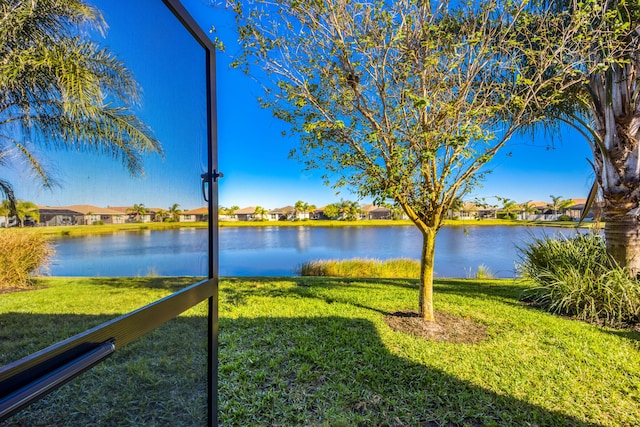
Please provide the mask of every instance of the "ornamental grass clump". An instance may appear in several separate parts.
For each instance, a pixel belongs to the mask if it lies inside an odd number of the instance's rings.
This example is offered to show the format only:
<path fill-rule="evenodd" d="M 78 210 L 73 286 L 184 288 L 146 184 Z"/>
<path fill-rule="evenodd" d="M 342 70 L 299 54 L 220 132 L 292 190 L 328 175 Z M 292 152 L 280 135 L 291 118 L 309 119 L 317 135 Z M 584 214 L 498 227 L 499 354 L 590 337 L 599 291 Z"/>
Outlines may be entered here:
<path fill-rule="evenodd" d="M 300 266 L 299 273 L 302 276 L 348 277 L 355 278 L 418 278 L 420 274 L 420 264 L 417 260 L 409 259 L 393 259 L 387 260 L 365 259 L 350 259 L 346 260 L 321 260 L 305 262 Z"/>
<path fill-rule="evenodd" d="M 0 230 L 0 290 L 29 287 L 32 283 L 32 276 L 38 270 L 46 266 L 50 257 L 53 253 L 53 249 L 45 237 L 37 233 L 29 233 L 10 230 Z"/>
<path fill-rule="evenodd" d="M 521 255 L 520 273 L 525 280 L 530 282 L 535 286 L 523 292 L 523 299 L 553 313 L 572 316 L 585 321 L 612 326 L 636 323 L 640 322 L 640 281 L 630 276 L 627 270 L 617 265 L 607 254 L 603 236 L 593 233 L 588 233 L 569 238 L 553 238 L 547 237 L 536 239 L 528 246 L 519 248 Z"/>

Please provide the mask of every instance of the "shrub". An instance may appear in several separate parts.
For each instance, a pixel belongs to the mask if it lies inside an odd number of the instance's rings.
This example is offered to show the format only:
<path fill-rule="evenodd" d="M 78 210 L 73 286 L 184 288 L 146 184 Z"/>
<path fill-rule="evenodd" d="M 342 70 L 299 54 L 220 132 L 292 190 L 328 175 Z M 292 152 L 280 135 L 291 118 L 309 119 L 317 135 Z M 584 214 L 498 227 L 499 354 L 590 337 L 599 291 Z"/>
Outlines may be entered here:
<path fill-rule="evenodd" d="M 513 212 L 498 212 L 496 215 L 497 220 L 498 219 L 515 220 L 517 219 L 517 213 Z"/>
<path fill-rule="evenodd" d="M 640 280 L 630 277 L 627 270 L 614 263 L 607 254 L 603 236 L 593 233 L 578 235 L 572 238 L 553 238 L 547 237 L 536 239 L 528 247 L 520 248 L 521 257 L 520 273 L 524 279 L 532 283 L 534 287 L 524 292 L 523 299 L 529 301 L 553 313 L 573 316 L 581 320 L 613 326 L 640 322 Z"/>
<path fill-rule="evenodd" d="M 558 221 L 573 221 L 573 220 L 570 216 L 566 215 L 561 215 L 558 217 Z"/>
<path fill-rule="evenodd" d="M 36 233 L 29 233 L 11 230 L 2 230 L 0 233 L 0 289 L 21 288 L 25 287 L 31 284 L 31 277 L 34 272 L 41 268 L 46 266 L 49 259 L 53 253 L 53 249 L 45 237 Z"/>
<path fill-rule="evenodd" d="M 303 263 L 299 269 L 298 273 L 302 276 L 350 277 L 355 278 L 418 278 L 420 274 L 420 264 L 418 260 L 408 259 L 374 260 L 369 259 L 352 259 L 348 260 L 327 260 L 311 261 Z"/>

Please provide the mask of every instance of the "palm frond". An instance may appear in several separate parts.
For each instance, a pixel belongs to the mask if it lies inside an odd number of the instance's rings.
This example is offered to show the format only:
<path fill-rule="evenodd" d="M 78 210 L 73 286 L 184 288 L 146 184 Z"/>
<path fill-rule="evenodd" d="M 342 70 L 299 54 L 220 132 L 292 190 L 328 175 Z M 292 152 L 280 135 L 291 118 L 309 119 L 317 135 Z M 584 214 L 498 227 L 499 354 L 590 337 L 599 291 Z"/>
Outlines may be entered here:
<path fill-rule="evenodd" d="M 8 1 L 0 3 L 0 136 L 24 158 L 34 174 L 47 187 L 51 186 L 53 179 L 31 151 L 31 144 L 47 148 L 95 152 L 108 155 L 120 161 L 132 175 L 143 173 L 143 153 L 163 153 L 160 143 L 154 136 L 152 130 L 137 117 L 132 108 L 140 102 L 140 89 L 132 73 L 116 55 L 94 42 L 81 38 L 80 33 L 89 30 L 103 31 L 106 25 L 98 9 L 79 0 L 40 0 L 36 2 Z"/>
<path fill-rule="evenodd" d="M 14 194 L 13 189 L 9 182 L 0 178 L 0 193 L 4 195 L 8 204 L 9 210 L 9 215 L 15 214 L 16 210 L 16 203 L 17 201 Z"/>

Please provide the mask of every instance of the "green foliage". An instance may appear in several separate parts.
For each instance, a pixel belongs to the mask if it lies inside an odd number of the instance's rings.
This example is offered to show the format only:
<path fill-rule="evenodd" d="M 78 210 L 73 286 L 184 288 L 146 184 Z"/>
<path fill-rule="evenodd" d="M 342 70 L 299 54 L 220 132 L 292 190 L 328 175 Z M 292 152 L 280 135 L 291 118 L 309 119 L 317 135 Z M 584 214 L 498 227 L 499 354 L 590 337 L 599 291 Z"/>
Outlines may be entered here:
<path fill-rule="evenodd" d="M 253 221 L 265 221 L 265 215 L 266 217 L 268 211 L 264 208 L 261 206 L 257 206 L 254 211 L 253 215 L 255 216 Z"/>
<path fill-rule="evenodd" d="M 35 203 L 26 201 L 17 200 L 13 200 L 13 208 L 12 205 L 12 201 L 8 199 L 4 199 L 0 208 L 0 216 L 4 216 L 9 217 L 14 216 L 17 218 L 19 226 L 23 227 L 25 223 L 25 219 L 28 217 L 37 222 L 40 220 L 40 216 L 38 207 Z"/>
<path fill-rule="evenodd" d="M 181 206 L 177 203 L 174 203 L 168 208 L 167 213 L 168 217 L 163 220 L 167 221 L 168 220 L 172 222 L 176 222 L 179 221 L 179 218 L 182 213 L 182 210 L 178 207 Z"/>
<path fill-rule="evenodd" d="M 575 203 L 569 199 L 563 199 L 562 196 L 558 196 L 550 195 L 552 202 L 546 206 L 549 208 L 556 214 L 561 211 L 573 205 Z"/>
<path fill-rule="evenodd" d="M 416 260 L 408 259 L 373 260 L 367 259 L 353 259 L 349 260 L 329 260 L 311 261 L 303 263 L 298 271 L 299 275 L 304 276 L 345 277 L 354 278 L 418 278 L 420 275 L 420 262 Z"/>
<path fill-rule="evenodd" d="M 331 219 L 337 219 L 340 215 L 340 208 L 339 204 L 335 203 L 333 203 L 326 206 L 325 205 L 324 212 L 323 210 L 325 216 Z"/>
<path fill-rule="evenodd" d="M 640 280 L 630 277 L 628 271 L 616 265 L 607 254 L 604 239 L 598 234 L 588 233 L 569 238 L 558 239 L 547 237 L 536 239 L 529 245 L 520 249 L 522 260 L 520 270 L 523 278 L 536 286 L 526 292 L 522 297 L 551 312 L 576 317 L 582 320 L 610 325 L 640 322 Z"/>
<path fill-rule="evenodd" d="M 23 288 L 32 284 L 32 274 L 41 268 L 45 267 L 53 253 L 52 247 L 45 237 L 36 233 L 27 233 L 11 230 L 0 230 L 0 289 Z"/>
<path fill-rule="evenodd" d="M 409 0 L 369 2 L 359 0 L 303 2 L 296 0 L 258 0 L 248 3 L 236 0 L 231 2 L 237 15 L 240 50 L 233 63 L 262 80 L 265 90 L 262 105 L 287 124 L 300 143 L 291 155 L 310 169 L 322 169 L 326 182 L 336 187 L 348 186 L 360 196 L 396 202 L 426 237 L 422 252 L 424 268 L 422 301 L 431 304 L 435 236 L 452 204 L 471 191 L 483 177 L 482 169 L 521 127 L 537 121 L 536 108 L 556 101 L 540 98 L 531 106 L 533 93 L 528 84 L 538 84 L 547 78 L 547 69 L 522 68 L 522 52 L 518 51 L 520 39 L 531 36 L 532 28 L 524 35 L 517 30 L 527 27 L 525 19 L 528 1 L 507 1 L 481 0 L 470 2 L 447 0 L 429 2 Z M 340 213 L 332 218 L 350 219 L 357 215 Z"/>
<path fill-rule="evenodd" d="M 145 205 L 141 203 L 142 204 L 136 204 L 135 203 L 133 207 L 127 209 L 127 213 L 134 216 L 134 217 L 136 221 L 140 221 L 143 215 L 147 214 L 148 210 L 145 206 Z"/>
<path fill-rule="evenodd" d="M 516 220 L 518 215 L 517 214 L 516 212 L 497 212 L 496 215 L 497 219 L 503 219 Z"/>

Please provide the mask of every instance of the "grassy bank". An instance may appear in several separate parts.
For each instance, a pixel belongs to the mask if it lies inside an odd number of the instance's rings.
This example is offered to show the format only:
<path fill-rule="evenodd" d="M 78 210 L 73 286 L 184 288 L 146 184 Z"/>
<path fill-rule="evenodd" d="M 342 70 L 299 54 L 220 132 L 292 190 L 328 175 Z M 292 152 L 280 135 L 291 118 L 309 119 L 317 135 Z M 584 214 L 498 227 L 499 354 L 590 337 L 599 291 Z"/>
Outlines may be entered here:
<path fill-rule="evenodd" d="M 297 274 L 301 276 L 346 277 L 345 278 L 367 277 L 386 278 L 420 278 L 420 262 L 412 259 L 392 259 L 388 260 L 366 259 L 359 259 L 335 260 L 324 260 L 310 261 L 306 262 L 301 265 Z"/>
<path fill-rule="evenodd" d="M 351 227 L 355 226 L 370 227 L 403 226 L 413 226 L 414 224 L 408 220 L 364 220 L 350 221 L 328 220 L 307 220 L 305 221 L 223 221 L 219 222 L 219 227 L 271 227 L 275 226 L 290 227 L 302 226 L 319 227 Z M 567 221 L 536 221 L 493 219 L 484 219 L 480 220 L 445 220 L 444 226 L 460 226 L 464 227 L 483 226 L 539 226 L 569 228 L 575 228 L 578 224 L 577 222 Z M 589 228 L 594 225 L 590 223 L 581 224 L 581 228 Z"/>
<path fill-rule="evenodd" d="M 128 231 L 164 230 L 186 228 L 208 228 L 208 222 L 192 222 L 188 223 L 172 222 L 153 222 L 151 223 L 140 223 L 68 226 L 34 227 L 26 227 L 21 230 L 27 233 L 37 233 L 53 237 L 70 237 L 95 234 L 101 234 Z M 310 220 L 306 221 L 249 221 L 219 222 L 219 228 L 230 227 L 342 227 L 377 227 L 400 226 L 413 226 L 413 222 L 406 220 L 370 220 L 348 221 L 326 220 Z M 568 228 L 576 228 L 577 222 L 538 221 L 522 221 L 485 219 L 487 220 L 445 220 L 445 226 L 459 226 L 464 227 L 487 226 L 538 226 Z M 583 224 L 581 228 L 591 228 L 594 224 Z M 0 232 L 4 231 L 0 227 Z"/>
<path fill-rule="evenodd" d="M 220 297 L 220 425 L 342 426 L 369 425 L 407 426 L 464 425 L 616 426 L 640 424 L 640 332 L 604 329 L 544 313 L 520 304 L 517 300 L 524 285 L 511 281 L 436 280 L 436 303 L 438 310 L 470 319 L 486 327 L 487 337 L 474 345 L 429 341 L 395 331 L 384 321 L 387 314 L 417 307 L 417 282 L 397 279 L 355 280 L 324 278 L 240 278 L 222 280 Z M 200 305 L 147 336 L 117 352 L 113 357 L 11 420 L 8 425 L 68 425 L 204 425 L 205 307 Z M 60 279 L 43 279 L 39 290 L 0 295 L 0 365 L 161 297 L 193 280 L 148 278 L 122 279 Z"/>
<path fill-rule="evenodd" d="M 151 222 L 149 223 L 106 224 L 100 225 L 85 225 L 63 226 L 37 227 L 26 227 L 19 230 L 28 233 L 38 233 L 46 236 L 55 237 L 74 237 L 86 235 L 105 234 L 119 232 L 157 230 L 166 230 L 186 228 L 207 228 L 209 223 L 203 222 L 193 222 L 189 223 L 171 222 Z M 0 232 L 4 231 L 0 227 Z"/>

